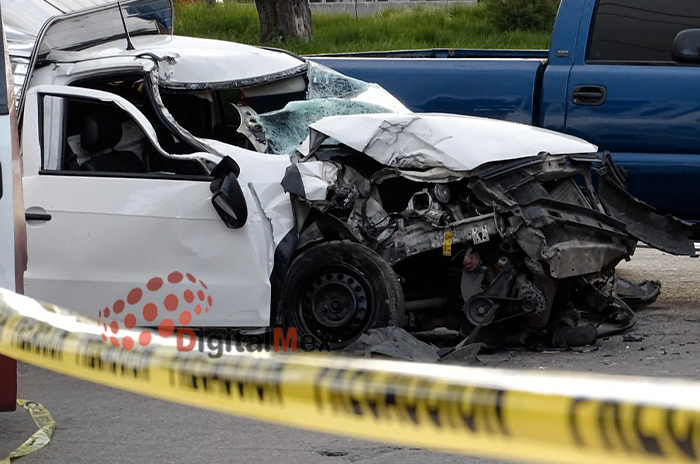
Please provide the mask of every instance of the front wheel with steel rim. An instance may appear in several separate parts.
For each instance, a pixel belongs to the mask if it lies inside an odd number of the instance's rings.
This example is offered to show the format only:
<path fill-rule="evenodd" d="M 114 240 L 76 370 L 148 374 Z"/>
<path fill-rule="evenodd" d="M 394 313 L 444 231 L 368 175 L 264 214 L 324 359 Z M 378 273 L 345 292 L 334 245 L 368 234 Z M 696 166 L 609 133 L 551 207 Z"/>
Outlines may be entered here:
<path fill-rule="evenodd" d="M 370 328 L 402 325 L 404 316 L 403 294 L 399 280 L 391 267 L 375 252 L 358 243 L 333 241 L 316 245 L 302 252 L 294 261 L 289 270 L 282 294 L 280 311 L 287 326 L 296 328 L 299 336 L 308 335 L 329 340 L 331 348 L 339 348 L 347 345 Z"/>

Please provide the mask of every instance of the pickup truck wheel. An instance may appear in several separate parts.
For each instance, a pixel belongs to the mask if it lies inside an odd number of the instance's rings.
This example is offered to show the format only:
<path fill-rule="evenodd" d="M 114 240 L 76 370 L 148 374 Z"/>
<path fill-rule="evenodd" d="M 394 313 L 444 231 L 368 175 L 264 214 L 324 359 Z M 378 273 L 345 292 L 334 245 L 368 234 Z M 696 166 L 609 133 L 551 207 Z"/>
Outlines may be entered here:
<path fill-rule="evenodd" d="M 402 325 L 404 317 L 403 291 L 397 276 L 393 270 L 378 254 L 366 247 L 352 242 L 336 241 L 319 244 L 301 253 L 291 265 L 282 294 L 280 310 L 286 326 L 296 328 L 299 336 L 310 335 L 323 340 L 329 337 L 330 347 L 334 349 L 344 347 L 370 328 Z"/>

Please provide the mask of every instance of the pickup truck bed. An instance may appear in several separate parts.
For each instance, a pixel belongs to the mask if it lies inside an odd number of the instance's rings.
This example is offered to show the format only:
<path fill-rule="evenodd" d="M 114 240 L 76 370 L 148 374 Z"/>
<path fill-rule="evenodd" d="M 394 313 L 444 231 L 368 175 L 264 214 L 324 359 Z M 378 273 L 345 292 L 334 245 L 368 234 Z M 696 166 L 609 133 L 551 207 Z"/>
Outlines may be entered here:
<path fill-rule="evenodd" d="M 338 55 L 325 55 L 311 59 L 347 75 L 374 82 L 388 89 L 414 112 L 437 112 L 465 114 L 532 124 L 538 123 L 534 116 L 539 114 L 539 81 L 549 52 L 532 50 L 496 50 L 431 49 L 403 51 L 358 53 Z M 499 89 L 498 97 L 494 98 L 493 88 Z"/>

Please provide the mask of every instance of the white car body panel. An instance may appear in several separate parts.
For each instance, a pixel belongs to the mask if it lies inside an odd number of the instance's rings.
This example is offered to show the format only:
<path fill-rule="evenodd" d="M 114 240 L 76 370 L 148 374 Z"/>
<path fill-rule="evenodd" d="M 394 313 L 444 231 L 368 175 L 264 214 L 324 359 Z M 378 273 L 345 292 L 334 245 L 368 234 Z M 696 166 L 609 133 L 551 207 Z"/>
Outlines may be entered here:
<path fill-rule="evenodd" d="M 230 147 L 242 169 L 239 178 L 248 206 L 248 221 L 241 230 L 227 229 L 212 207 L 208 181 L 175 180 L 39 174 L 40 158 L 37 93 L 109 98 L 110 94 L 93 90 L 40 85 L 28 92 L 23 135 L 25 204 L 28 212 L 48 212 L 53 218 L 46 222 L 31 221 L 28 225 L 29 266 L 26 275 L 26 293 L 35 298 L 69 306 L 92 317 L 101 309 L 126 296 L 131 289 L 144 286 L 152 277 L 169 275 L 172 271 L 188 272 L 205 282 L 215 302 L 214 308 L 200 323 L 207 326 L 267 326 L 270 322 L 270 277 L 275 247 L 293 225 L 291 202 L 279 183 L 290 161 L 283 157 L 275 157 Z M 117 96 L 110 98 L 134 115 L 131 104 Z M 138 324 L 150 325 L 139 318 Z"/>

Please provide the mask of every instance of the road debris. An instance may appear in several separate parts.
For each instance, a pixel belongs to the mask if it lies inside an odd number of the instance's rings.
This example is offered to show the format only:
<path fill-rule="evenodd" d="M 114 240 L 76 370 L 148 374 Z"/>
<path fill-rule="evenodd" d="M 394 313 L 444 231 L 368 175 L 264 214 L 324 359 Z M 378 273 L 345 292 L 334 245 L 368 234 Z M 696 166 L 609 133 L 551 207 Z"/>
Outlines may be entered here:
<path fill-rule="evenodd" d="M 465 365 L 472 365 L 479 364 L 477 356 L 480 351 L 487 346 L 483 343 L 472 343 L 453 350 L 441 357 L 441 361 L 447 363 L 451 363 Z"/>
<path fill-rule="evenodd" d="M 352 343 L 343 349 L 343 353 L 368 357 L 375 355 L 385 356 L 396 359 L 421 362 L 435 362 L 439 360 L 438 352 L 438 348 L 433 345 L 422 342 L 402 328 L 396 327 L 385 327 L 383 328 L 371 329 L 362 335 Z"/>

